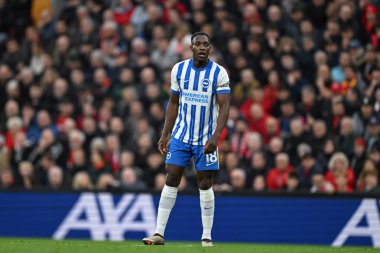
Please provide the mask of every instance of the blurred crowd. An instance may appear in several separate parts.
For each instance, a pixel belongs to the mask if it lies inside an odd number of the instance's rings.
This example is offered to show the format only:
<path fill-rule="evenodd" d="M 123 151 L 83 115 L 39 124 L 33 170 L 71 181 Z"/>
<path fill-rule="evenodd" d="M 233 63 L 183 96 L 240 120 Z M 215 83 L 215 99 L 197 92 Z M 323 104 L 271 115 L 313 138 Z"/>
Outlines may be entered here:
<path fill-rule="evenodd" d="M 0 189 L 46 189 L 105 190 L 114 188 L 128 190 L 161 189 L 165 182 L 164 158 L 155 147 L 164 124 L 166 106 L 169 94 L 171 68 L 177 62 L 193 56 L 189 47 L 191 33 L 203 31 L 209 34 L 214 46 L 210 58 L 227 68 L 231 81 L 232 97 L 230 115 L 219 144 L 220 169 L 214 181 L 216 191 L 230 191 L 248 189 L 252 191 L 325 192 L 379 192 L 380 148 L 380 22 L 378 1 L 364 0 L 239 0 L 235 1 L 219 0 L 65 0 L 0 0 Z M 186 171 L 179 190 L 197 189 L 196 180 L 191 166 Z"/>

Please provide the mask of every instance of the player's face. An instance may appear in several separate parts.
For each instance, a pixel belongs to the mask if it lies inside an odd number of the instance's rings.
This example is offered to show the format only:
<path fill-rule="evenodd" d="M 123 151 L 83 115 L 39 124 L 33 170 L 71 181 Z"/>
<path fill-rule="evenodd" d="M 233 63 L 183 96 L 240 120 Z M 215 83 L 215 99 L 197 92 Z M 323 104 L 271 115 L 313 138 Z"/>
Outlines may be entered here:
<path fill-rule="evenodd" d="M 207 36 L 203 35 L 197 35 L 193 40 L 191 46 L 190 46 L 193 53 L 193 56 L 195 60 L 202 61 L 206 61 L 208 58 L 209 53 L 211 49 L 211 45 L 209 40 Z"/>

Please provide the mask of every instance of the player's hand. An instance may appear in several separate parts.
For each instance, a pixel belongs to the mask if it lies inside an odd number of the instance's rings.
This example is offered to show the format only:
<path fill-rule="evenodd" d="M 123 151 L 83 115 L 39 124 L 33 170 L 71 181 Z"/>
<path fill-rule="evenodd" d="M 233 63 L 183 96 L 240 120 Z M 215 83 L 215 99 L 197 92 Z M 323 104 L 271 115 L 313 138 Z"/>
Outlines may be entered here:
<path fill-rule="evenodd" d="M 169 151 L 169 146 L 170 138 L 169 136 L 165 136 L 163 134 L 158 142 L 158 148 L 161 154 L 167 154 Z"/>
<path fill-rule="evenodd" d="M 218 139 L 214 137 L 211 137 L 206 143 L 204 146 L 203 151 L 204 154 L 208 154 L 212 153 L 216 150 L 218 143 Z"/>

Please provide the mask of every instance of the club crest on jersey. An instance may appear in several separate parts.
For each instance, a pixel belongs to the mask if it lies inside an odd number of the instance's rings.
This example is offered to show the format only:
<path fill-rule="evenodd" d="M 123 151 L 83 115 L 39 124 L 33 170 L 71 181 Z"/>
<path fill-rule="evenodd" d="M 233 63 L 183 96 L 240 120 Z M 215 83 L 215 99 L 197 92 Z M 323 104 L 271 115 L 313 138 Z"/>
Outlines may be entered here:
<path fill-rule="evenodd" d="M 204 88 L 208 88 L 210 84 L 210 80 L 208 79 L 203 79 L 202 82 L 202 87 Z"/>

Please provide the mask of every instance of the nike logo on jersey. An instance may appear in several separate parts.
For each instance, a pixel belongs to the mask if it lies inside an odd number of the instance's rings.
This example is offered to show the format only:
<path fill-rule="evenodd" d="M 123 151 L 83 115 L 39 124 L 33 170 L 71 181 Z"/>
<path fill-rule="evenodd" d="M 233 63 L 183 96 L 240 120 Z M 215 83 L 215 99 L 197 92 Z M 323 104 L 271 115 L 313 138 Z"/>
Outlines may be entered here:
<path fill-rule="evenodd" d="M 206 162 L 206 166 L 210 166 L 216 162 Z"/>

